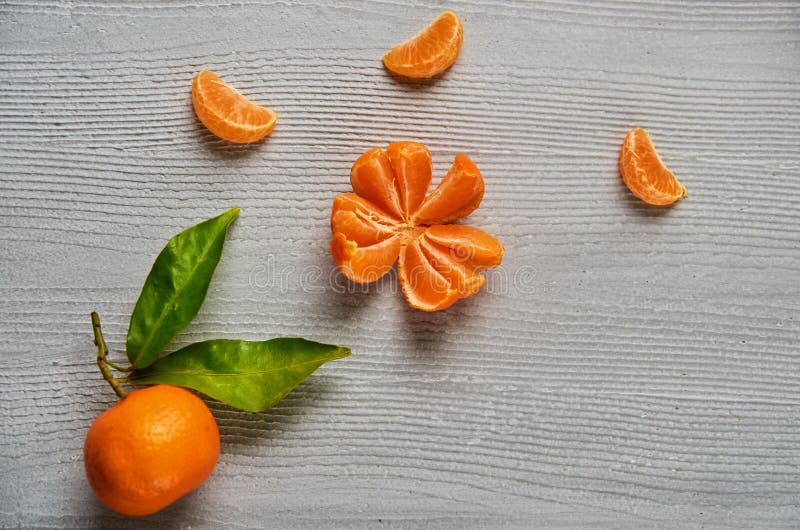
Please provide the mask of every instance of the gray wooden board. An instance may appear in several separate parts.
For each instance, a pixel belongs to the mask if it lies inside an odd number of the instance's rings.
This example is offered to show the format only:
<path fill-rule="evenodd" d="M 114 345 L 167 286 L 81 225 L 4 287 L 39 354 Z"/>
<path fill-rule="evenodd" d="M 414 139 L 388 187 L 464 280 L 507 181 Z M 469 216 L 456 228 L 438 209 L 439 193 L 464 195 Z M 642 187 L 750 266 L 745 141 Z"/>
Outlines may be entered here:
<path fill-rule="evenodd" d="M 247 527 L 793 527 L 800 517 L 800 8 L 798 2 L 452 1 L 465 25 L 465 44 L 455 67 L 435 82 L 402 84 L 382 70 L 380 55 L 444 9 L 438 2 L 375 0 L 301 2 L 0 0 L 0 527 L 242 528 Z M 212 337 L 258 339 L 288 334 L 350 345 L 353 357 L 324 366 L 272 411 L 244 414 L 210 401 L 223 436 L 220 464 L 206 485 L 161 513 L 139 521 L 114 515 L 96 501 L 84 479 L 82 441 L 93 418 L 115 401 L 95 367 L 88 313 L 99 310 L 113 351 L 122 352 L 129 314 L 151 262 L 170 234 L 234 205 L 242 207 L 202 312 L 174 346 Z M 409 310 L 398 291 L 395 274 L 366 289 L 343 288 L 328 253 L 328 214 L 334 194 L 349 191 L 348 167 L 366 149 L 401 139 L 421 140 L 431 148 L 438 179 L 458 150 L 468 153 L 485 173 L 486 195 L 481 207 L 465 221 L 497 235 L 507 250 L 502 269 L 491 272 L 484 292 L 439 314 Z M 235 148 L 215 139 L 197 123 L 190 105 L 190 78 L 200 68 L 209 68 L 281 116 L 274 134 L 261 145 Z M 652 209 L 632 198 L 617 174 L 617 154 L 624 134 L 633 125 L 648 128 L 663 158 L 689 189 L 690 197 L 671 209 Z"/>

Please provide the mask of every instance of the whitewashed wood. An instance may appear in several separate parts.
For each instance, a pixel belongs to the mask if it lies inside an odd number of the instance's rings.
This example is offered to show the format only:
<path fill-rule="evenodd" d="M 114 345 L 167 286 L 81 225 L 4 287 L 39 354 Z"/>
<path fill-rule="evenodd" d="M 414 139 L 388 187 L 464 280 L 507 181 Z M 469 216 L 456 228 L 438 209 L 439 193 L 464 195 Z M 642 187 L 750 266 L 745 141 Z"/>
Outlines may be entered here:
<path fill-rule="evenodd" d="M 443 8 L 439 5 L 377 0 L 302 2 L 0 1 L 0 16 L 0 511 L 1 527 L 531 527 L 794 527 L 800 513 L 800 4 L 795 2 L 471 1 L 447 3 L 465 20 L 465 45 L 457 64 L 440 81 L 401 85 L 382 70 L 378 57 Z M 112 349 L 122 350 L 128 316 L 152 259 L 171 233 L 235 204 L 242 208 L 204 308 L 175 346 L 202 338 L 298 335 L 353 346 L 353 357 L 324 367 L 271 412 L 248 415 L 211 402 L 224 440 L 220 464 L 207 485 L 157 516 L 133 521 L 111 514 L 96 502 L 83 478 L 81 444 L 91 420 L 114 400 L 95 370 L 88 312 L 100 311 Z M 362 292 L 340 293 L 329 286 L 328 215 L 333 195 L 348 190 L 348 166 L 364 149 L 399 139 L 417 139 L 431 146 L 438 176 L 458 150 L 472 155 L 487 178 L 486 200 L 467 221 L 499 236 L 507 250 L 503 270 L 492 273 L 486 292 L 432 316 L 407 309 L 392 277 Z M 271 139 L 255 147 L 227 147 L 199 127 L 189 105 L 189 79 L 199 68 L 210 68 L 281 115 Z M 615 172 L 618 147 L 628 127 L 646 126 L 666 162 L 688 187 L 691 196 L 671 210 L 651 210 L 630 197 Z M 264 283 L 266 266 L 288 272 L 286 285 Z M 304 282 L 302 270 L 319 270 L 321 277 Z"/>

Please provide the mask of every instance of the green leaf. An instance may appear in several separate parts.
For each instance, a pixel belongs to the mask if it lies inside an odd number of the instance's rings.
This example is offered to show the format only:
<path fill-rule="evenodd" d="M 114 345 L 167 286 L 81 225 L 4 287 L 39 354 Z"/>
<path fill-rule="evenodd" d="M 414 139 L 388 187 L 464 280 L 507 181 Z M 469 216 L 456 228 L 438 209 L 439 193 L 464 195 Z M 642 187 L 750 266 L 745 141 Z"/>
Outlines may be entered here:
<path fill-rule="evenodd" d="M 250 412 L 262 411 L 274 405 L 325 362 L 346 357 L 352 352 L 349 348 L 315 342 L 300 338 L 277 338 L 261 342 L 253 342 L 238 340 L 211 340 L 190 345 L 162 358 L 147 368 L 134 371 L 128 378 L 128 382 L 135 385 L 152 384 L 168 384 L 192 388 L 236 408 Z"/>
<path fill-rule="evenodd" d="M 156 361 L 172 339 L 189 324 L 199 310 L 205 298 L 212 275 L 220 259 L 227 229 L 241 211 L 237 207 L 183 231 L 172 238 L 157 257 L 144 285 L 131 317 L 127 338 L 127 355 L 132 365 L 137 368 L 143 368 Z"/>

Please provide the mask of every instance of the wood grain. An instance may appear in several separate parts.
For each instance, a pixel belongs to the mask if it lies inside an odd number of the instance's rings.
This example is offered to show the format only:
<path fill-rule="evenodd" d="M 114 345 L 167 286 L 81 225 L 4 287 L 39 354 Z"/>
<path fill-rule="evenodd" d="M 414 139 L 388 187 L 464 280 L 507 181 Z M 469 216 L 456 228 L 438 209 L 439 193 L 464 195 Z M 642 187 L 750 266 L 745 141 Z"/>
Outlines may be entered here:
<path fill-rule="evenodd" d="M 797 2 L 465 1 L 448 3 L 465 21 L 465 44 L 456 66 L 435 82 L 400 83 L 383 70 L 378 57 L 442 10 L 441 5 L 378 0 L 303 2 L 177 2 L 1 0 L 0 10 L 0 273 L 0 527 L 298 527 L 794 527 L 800 517 L 800 12 Z M 139 521 L 117 517 L 95 502 L 82 473 L 82 443 L 88 425 L 114 398 L 94 367 L 89 311 L 99 310 L 112 350 L 122 352 L 129 313 L 153 258 L 172 233 L 233 205 L 242 207 L 202 312 L 174 346 L 212 337 L 252 339 L 294 334 L 353 347 L 353 357 L 327 365 L 267 414 L 245 414 L 211 402 L 224 441 L 221 462 L 207 485 L 160 514 Z M 335 272 L 327 250 L 330 200 L 348 188 L 349 165 L 365 149 L 400 139 L 415 139 L 430 145 L 438 179 L 459 150 L 471 155 L 487 178 L 485 202 L 467 221 L 498 236 L 508 251 L 502 268 L 490 273 L 486 291 L 437 315 L 408 310 L 393 275 L 367 288 L 348 285 Z M 216 140 L 195 120 L 188 97 L 191 76 L 206 67 L 281 115 L 274 134 L 261 145 L 237 148 Z M 689 189 L 689 198 L 667 211 L 639 204 L 623 186 L 616 169 L 620 141 L 632 125 L 647 128 L 666 163 Z"/>

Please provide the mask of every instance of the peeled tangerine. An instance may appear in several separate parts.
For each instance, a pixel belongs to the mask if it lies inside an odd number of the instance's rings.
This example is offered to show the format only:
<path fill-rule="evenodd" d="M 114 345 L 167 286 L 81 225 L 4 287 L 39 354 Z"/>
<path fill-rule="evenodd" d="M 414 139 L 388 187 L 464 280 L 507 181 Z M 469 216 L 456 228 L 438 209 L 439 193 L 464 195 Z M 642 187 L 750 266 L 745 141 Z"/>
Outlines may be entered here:
<path fill-rule="evenodd" d="M 620 154 L 619 163 L 620 172 L 625 184 L 636 197 L 652 205 L 668 205 L 688 196 L 688 191 L 666 167 L 660 158 L 647 132 L 640 128 L 634 128 L 625 137 Z"/>
<path fill-rule="evenodd" d="M 131 516 L 145 516 L 161 510 L 201 485 L 211 474 L 217 462 L 220 449 L 219 433 L 214 417 L 203 401 L 188 390 L 170 385 L 157 385 L 129 393 L 123 399 L 99 416 L 89 429 L 84 446 L 84 464 L 89 484 L 101 502 L 116 512 Z"/>
<path fill-rule="evenodd" d="M 351 182 L 354 192 L 337 196 L 334 201 L 331 219 L 332 236 L 331 249 L 334 260 L 342 273 L 349 279 L 358 283 L 374 282 L 387 273 L 398 259 L 398 274 L 402 289 L 409 304 L 424 311 L 435 311 L 447 308 L 459 299 L 473 296 L 485 283 L 487 279 L 478 271 L 499 266 L 505 249 L 494 237 L 476 228 L 448 223 L 466 216 L 479 206 L 484 192 L 484 183 L 478 167 L 464 154 L 458 154 L 442 182 L 426 197 L 432 178 L 431 156 L 426 146 L 413 142 L 396 142 L 384 149 L 374 148 L 357 159 L 351 170 Z"/>

